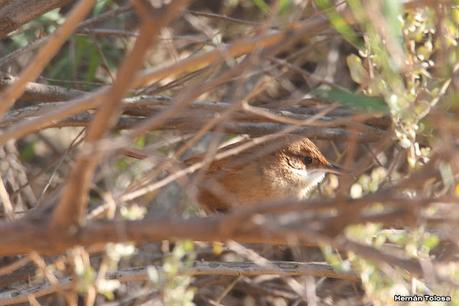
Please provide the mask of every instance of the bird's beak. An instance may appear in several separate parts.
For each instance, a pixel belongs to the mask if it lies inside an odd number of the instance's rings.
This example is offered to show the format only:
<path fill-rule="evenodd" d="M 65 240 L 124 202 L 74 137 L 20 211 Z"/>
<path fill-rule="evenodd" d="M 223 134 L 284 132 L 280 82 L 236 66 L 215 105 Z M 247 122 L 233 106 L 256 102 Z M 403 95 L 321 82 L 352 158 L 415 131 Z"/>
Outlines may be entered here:
<path fill-rule="evenodd" d="M 342 168 L 334 164 L 330 163 L 325 167 L 325 169 L 324 170 L 329 173 L 335 174 L 338 175 L 343 175 L 347 174 L 347 171 L 346 171 Z"/>
<path fill-rule="evenodd" d="M 343 168 L 331 163 L 329 163 L 327 167 L 323 170 L 326 172 L 342 176 L 342 175 L 347 176 L 349 176 L 355 179 L 357 178 L 353 173 L 353 172 Z"/>

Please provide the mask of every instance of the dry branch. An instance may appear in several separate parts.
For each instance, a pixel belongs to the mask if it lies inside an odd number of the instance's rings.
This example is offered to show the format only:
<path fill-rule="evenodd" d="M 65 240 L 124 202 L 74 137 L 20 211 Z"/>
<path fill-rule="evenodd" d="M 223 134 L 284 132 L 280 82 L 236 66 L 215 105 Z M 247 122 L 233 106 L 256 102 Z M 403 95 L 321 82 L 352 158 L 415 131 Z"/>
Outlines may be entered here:
<path fill-rule="evenodd" d="M 87 93 L 79 90 L 70 89 L 59 86 L 48 85 L 39 83 L 29 82 L 26 86 L 23 94 L 20 98 L 21 101 L 34 102 L 49 102 L 64 101 L 74 99 L 82 96 Z M 13 84 L 18 79 L 15 77 L 6 75 L 2 77 L 0 75 L 0 90 L 2 90 Z"/>
<path fill-rule="evenodd" d="M 7 3 L 2 5 L 0 9 L 0 39 L 6 37 L 7 34 L 13 31 L 22 25 L 43 14 L 53 9 L 69 4 L 72 0 L 6 0 Z"/>
<path fill-rule="evenodd" d="M 261 38 L 235 42 L 223 50 L 216 50 L 208 52 L 185 59 L 158 69 L 147 70 L 139 74 L 134 83 L 134 87 L 139 87 L 167 77 L 174 76 L 187 72 L 199 70 L 201 68 L 223 60 L 231 55 L 235 57 L 251 52 L 255 49 L 266 48 L 276 44 L 284 39 L 288 38 L 289 44 L 306 36 L 310 38 L 327 28 L 328 22 L 324 17 L 319 16 L 302 24 L 293 25 L 288 31 L 281 31 L 266 35 Z M 100 101 L 101 96 L 105 93 L 105 89 L 101 89 L 89 95 L 83 99 L 73 101 L 68 105 L 28 122 L 13 127 L 3 132 L 0 136 L 0 144 L 4 143 L 8 140 L 13 138 L 17 139 L 47 126 L 47 122 L 56 122 L 64 120 L 67 117 L 88 109 L 96 107 Z M 413 1 L 406 4 L 411 8 L 420 7 L 433 4 L 425 1 Z"/>
<path fill-rule="evenodd" d="M 367 246 L 341 238 L 335 239 L 318 232 L 310 232 L 306 228 L 290 229 L 270 226 L 264 223 L 258 224 L 250 222 L 250 216 L 257 215 L 256 209 L 246 209 L 249 214 L 244 218 L 241 210 L 228 215 L 202 218 L 192 218 L 184 219 L 169 217 L 165 217 L 135 221 L 102 221 L 92 222 L 81 228 L 76 232 L 61 232 L 53 230 L 48 224 L 45 218 L 24 219 L 11 223 L 0 223 L 0 229 L 3 234 L 0 238 L 0 255 L 9 255 L 36 251 L 43 254 L 56 254 L 77 245 L 90 249 L 97 249 L 109 242 L 132 242 L 141 243 L 166 240 L 185 239 L 200 241 L 222 241 L 233 240 L 245 243 L 293 244 L 308 245 L 316 245 L 320 243 L 326 243 L 340 249 L 354 252 L 368 259 L 383 263 L 387 262 L 400 267 L 415 275 L 422 275 L 422 269 L 416 261 L 401 258 L 385 253 L 370 246 Z M 265 208 L 272 210 L 276 207 L 282 211 L 284 205 L 266 205 Z M 303 205 L 303 209 L 307 209 L 308 205 Z M 346 216 L 337 216 L 345 220 Z M 258 213 L 263 211 L 262 205 Z M 363 200 L 358 202 L 364 204 Z"/>
<path fill-rule="evenodd" d="M 348 130 L 342 126 L 351 125 L 355 126 L 359 121 L 359 138 L 363 141 L 373 141 L 385 136 L 384 130 L 388 129 L 390 125 L 390 118 L 368 115 L 364 118 L 349 110 L 338 109 L 328 113 L 313 121 L 312 126 L 299 127 L 294 133 L 313 138 L 336 139 L 344 139 L 356 131 Z M 287 127 L 286 123 L 294 120 L 293 124 L 309 121 L 319 114 L 317 110 L 304 107 L 290 107 L 278 109 L 272 109 L 257 107 L 256 109 L 272 115 L 267 117 L 241 110 L 234 112 L 232 120 L 223 125 L 224 131 L 230 133 L 240 133 L 258 136 L 281 131 Z M 195 101 L 189 105 L 190 110 L 185 114 L 177 114 L 157 129 L 164 130 L 172 129 L 197 131 L 209 120 L 212 120 L 232 107 L 230 103 L 204 101 Z M 167 109 L 170 105 L 170 99 L 155 97 L 143 96 L 123 99 L 123 114 L 128 115 L 119 119 L 116 128 L 121 129 L 129 129 L 138 124 L 147 117 L 155 116 Z M 73 102 L 46 102 L 24 107 L 9 111 L 0 122 L 0 129 L 24 124 L 29 125 L 28 121 L 44 115 L 48 115 L 56 109 L 62 108 Z M 83 112 L 59 122 L 51 121 L 47 124 L 37 125 L 36 129 L 43 129 L 47 127 L 86 126 L 92 121 L 93 116 L 88 112 Z M 58 98 L 67 93 L 60 87 L 50 86 L 32 83 L 30 94 L 34 96 L 35 92 L 33 88 L 37 86 L 44 89 L 44 94 L 51 100 Z M 76 95 L 84 92 L 70 91 L 68 95 Z"/>
<path fill-rule="evenodd" d="M 75 29 L 80 21 L 87 15 L 93 6 L 96 0 L 86 0 L 84 1 L 80 1 L 70 13 L 66 20 L 52 35 L 44 46 L 40 49 L 30 65 L 22 72 L 17 80 L 11 85 L 0 93 L 0 117 L 13 106 L 16 101 L 23 93 L 28 83 L 36 79 L 40 74 L 49 62 L 58 52 L 60 48 Z"/>
<path fill-rule="evenodd" d="M 133 87 L 140 87 L 166 77 L 174 76 L 186 72 L 198 70 L 204 66 L 220 62 L 231 56 L 239 56 L 257 50 L 275 45 L 281 42 L 287 42 L 292 43 L 299 39 L 304 38 L 305 33 L 312 37 L 311 33 L 318 33 L 327 27 L 328 23 L 324 17 L 318 17 L 312 21 L 306 23 L 300 29 L 300 31 L 293 27 L 287 31 L 282 31 L 267 35 L 261 39 L 256 38 L 251 40 L 235 42 L 224 50 L 216 50 L 191 57 L 152 71 L 146 71 L 138 75 L 133 82 Z M 73 115 L 79 112 L 93 108 L 99 105 L 102 96 L 106 93 L 106 89 L 102 88 L 97 91 L 77 100 L 72 101 L 67 105 L 48 114 L 39 117 L 29 122 L 14 126 L 3 132 L 0 136 L 0 144 L 12 138 L 18 138 L 37 130 L 46 125 L 47 122 L 54 122 L 63 120 L 68 116 Z M 7 100 L 0 105 L 0 114 L 6 111 L 10 106 L 22 93 L 23 88 L 17 88 L 17 92 Z M 33 80 L 29 77 L 24 84 L 20 83 L 21 87 L 25 87 L 27 82 Z M 3 94 L 4 95 L 12 91 L 15 86 L 10 86 L 8 91 Z"/>
<path fill-rule="evenodd" d="M 171 65 L 157 69 L 143 71 L 136 79 L 135 84 L 136 88 L 148 85 L 168 77 L 175 76 L 199 70 L 213 64 L 220 63 L 229 58 L 236 58 L 242 55 L 250 53 L 258 49 L 265 49 L 274 46 L 282 45 L 282 49 L 288 46 L 300 39 L 309 38 L 319 34 L 323 31 L 329 28 L 328 20 L 323 16 L 316 16 L 299 25 L 292 25 L 284 31 L 279 31 L 271 34 L 267 34 L 259 37 L 237 41 L 223 49 L 217 49 L 198 55 L 188 58 Z"/>
<path fill-rule="evenodd" d="M 277 45 L 284 47 L 300 39 L 304 38 L 306 33 L 311 37 L 318 34 L 328 27 L 328 21 L 322 16 L 318 16 L 300 25 L 294 25 L 286 31 L 279 31 L 272 34 L 268 34 L 260 38 L 258 37 L 247 40 L 241 40 L 233 43 L 223 50 L 215 50 L 187 58 L 161 68 L 146 71 L 139 74 L 133 82 L 133 87 L 140 87 L 162 79 L 166 77 L 176 76 L 183 73 L 198 70 L 205 66 L 213 64 L 219 63 L 231 57 L 237 57 L 257 50 L 266 49 Z M 66 117 L 88 109 L 96 107 L 100 103 L 102 96 L 106 94 L 106 89 L 102 88 L 97 91 L 75 101 L 70 101 L 68 105 L 28 122 L 11 127 L 0 135 L 0 144 L 5 142 L 10 139 L 22 137 L 27 134 L 38 130 L 45 126 L 47 122 L 56 122 L 65 119 Z M 0 104 L 0 114 L 2 108 Z"/>
<path fill-rule="evenodd" d="M 93 108 L 97 107 L 100 102 L 101 98 L 108 88 L 102 88 L 95 92 L 68 102 L 60 108 L 49 111 L 37 117 L 34 117 L 29 120 L 24 120 L 8 128 L 0 133 L 0 144 L 4 144 L 11 139 L 17 139 L 29 134 L 40 130 L 58 123 L 66 118 Z"/>
<path fill-rule="evenodd" d="M 249 262 L 212 262 L 196 261 L 191 268 L 185 270 L 182 274 L 193 276 L 214 275 L 223 276 L 253 276 L 264 275 L 295 276 L 308 275 L 316 277 L 326 277 L 346 280 L 358 283 L 359 279 L 355 274 L 346 272 L 339 272 L 326 263 L 311 263 L 276 261 L 272 262 L 269 266 L 262 266 Z M 55 292 L 49 284 L 45 283 L 34 286 L 26 290 L 11 290 L 0 294 L 0 305 L 8 305 L 27 302 L 28 295 L 33 295 L 36 297 L 44 296 Z M 148 275 L 147 268 L 143 267 L 132 267 L 134 268 L 124 269 L 107 273 L 107 278 L 114 279 L 124 282 L 148 281 Z M 60 280 L 61 289 L 68 287 L 71 283 L 71 278 Z M 160 271 L 162 270 L 162 266 L 151 266 Z"/>
<path fill-rule="evenodd" d="M 179 0 L 174 1 L 166 7 L 153 11 L 151 5 L 146 1 L 142 0 L 138 0 L 133 2 L 136 9 L 142 20 L 142 24 L 140 29 L 140 33 L 131 52 L 127 55 L 121 65 L 116 78 L 113 84 L 102 98 L 101 104 L 94 119 L 89 126 L 86 139 L 89 145 L 93 145 L 107 133 L 119 116 L 119 111 L 122 100 L 122 98 L 129 89 L 134 75 L 143 63 L 144 56 L 159 34 L 161 29 L 169 23 L 179 15 L 182 8 L 186 5 L 187 1 Z M 101 156 L 95 155 L 94 152 L 85 152 L 79 156 L 71 172 L 62 196 L 52 218 L 53 225 L 62 229 L 71 230 L 71 226 L 83 222 L 87 203 L 87 194 L 91 183 L 94 170 Z"/>
<path fill-rule="evenodd" d="M 50 38 L 50 36 L 45 36 L 34 41 L 30 43 L 26 46 L 18 49 L 6 55 L 0 59 L 0 67 L 5 67 L 15 59 L 16 59 L 21 55 L 34 50 L 40 47 L 46 43 Z M 97 16 L 90 18 L 84 21 L 80 24 L 76 30 L 78 32 L 83 30 L 91 26 L 110 18 L 112 18 L 119 14 L 123 13 L 130 10 L 130 5 L 126 5 L 101 14 Z"/>

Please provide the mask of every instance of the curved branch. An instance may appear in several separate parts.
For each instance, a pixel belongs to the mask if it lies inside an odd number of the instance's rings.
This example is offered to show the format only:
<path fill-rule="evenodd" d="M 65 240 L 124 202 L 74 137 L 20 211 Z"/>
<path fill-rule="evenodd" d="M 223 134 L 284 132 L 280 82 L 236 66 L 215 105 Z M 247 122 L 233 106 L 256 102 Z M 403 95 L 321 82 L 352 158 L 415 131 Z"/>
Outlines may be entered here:
<path fill-rule="evenodd" d="M 70 3 L 73 0 L 11 0 L 0 8 L 0 39 L 6 37 L 8 33 L 12 32 L 24 24 L 41 15 L 53 9 L 64 6 Z"/>

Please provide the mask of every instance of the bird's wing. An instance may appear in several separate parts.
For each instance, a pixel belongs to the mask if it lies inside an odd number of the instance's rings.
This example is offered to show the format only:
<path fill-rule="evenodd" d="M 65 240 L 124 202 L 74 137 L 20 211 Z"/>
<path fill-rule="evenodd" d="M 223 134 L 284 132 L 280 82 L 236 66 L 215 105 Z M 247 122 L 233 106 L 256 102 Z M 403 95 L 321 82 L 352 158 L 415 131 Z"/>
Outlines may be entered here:
<path fill-rule="evenodd" d="M 244 161 L 249 162 L 251 153 L 250 150 L 244 150 L 230 155 L 224 158 L 213 161 L 209 166 L 207 171 L 212 173 L 222 171 L 230 173 L 231 172 L 238 172 L 236 171 L 245 165 Z M 203 161 L 206 153 L 200 153 L 190 157 L 183 161 L 186 166 L 189 166 L 196 163 Z M 243 140 L 238 142 L 234 143 L 221 147 L 217 150 L 217 154 L 223 153 L 236 148 L 246 143 L 249 140 Z M 237 156 L 237 160 L 241 162 L 234 162 L 234 157 Z"/>

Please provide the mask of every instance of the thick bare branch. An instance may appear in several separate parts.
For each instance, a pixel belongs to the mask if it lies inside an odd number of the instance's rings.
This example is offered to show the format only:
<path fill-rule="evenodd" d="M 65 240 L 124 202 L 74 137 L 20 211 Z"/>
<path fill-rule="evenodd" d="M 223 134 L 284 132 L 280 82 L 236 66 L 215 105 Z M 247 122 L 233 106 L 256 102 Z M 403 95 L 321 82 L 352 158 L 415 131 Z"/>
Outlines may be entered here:
<path fill-rule="evenodd" d="M 327 243 L 339 249 L 352 251 L 364 257 L 377 262 L 387 262 L 400 267 L 415 275 L 422 275 L 422 269 L 416 261 L 401 258 L 383 252 L 372 247 L 342 239 L 336 240 L 329 238 L 318 233 L 308 233 L 302 230 L 293 232 L 285 230 L 271 230 L 264 225 L 252 225 L 249 229 L 239 227 L 239 230 L 230 233 L 224 230 L 222 226 L 225 216 L 218 216 L 214 217 L 181 219 L 177 218 L 160 218 L 138 221 L 104 221 L 91 223 L 74 233 L 67 233 L 56 231 L 45 224 L 33 224 L 30 220 L 11 223 L 0 223 L 0 229 L 3 234 L 0 238 L 0 255 L 8 255 L 36 251 L 43 254 L 56 254 L 78 244 L 87 248 L 97 249 L 109 242 L 133 242 L 142 243 L 156 241 L 180 239 L 188 239 L 200 241 L 221 241 L 234 240 L 240 242 L 249 243 L 290 244 L 295 242 L 302 245 L 316 245 L 320 243 Z"/>
<path fill-rule="evenodd" d="M 70 89 L 59 86 L 43 84 L 39 83 L 29 82 L 26 86 L 23 94 L 20 98 L 21 101 L 42 102 L 64 101 L 74 99 L 82 96 L 87 93 L 79 90 Z M 2 90 L 13 84 L 18 78 L 12 76 L 7 75 L 0 78 L 0 90 Z"/>
<path fill-rule="evenodd" d="M 0 8 L 0 38 L 4 38 L 9 33 L 13 31 L 22 25 L 43 14 L 53 9 L 69 4 L 73 0 L 10 0 Z"/>

